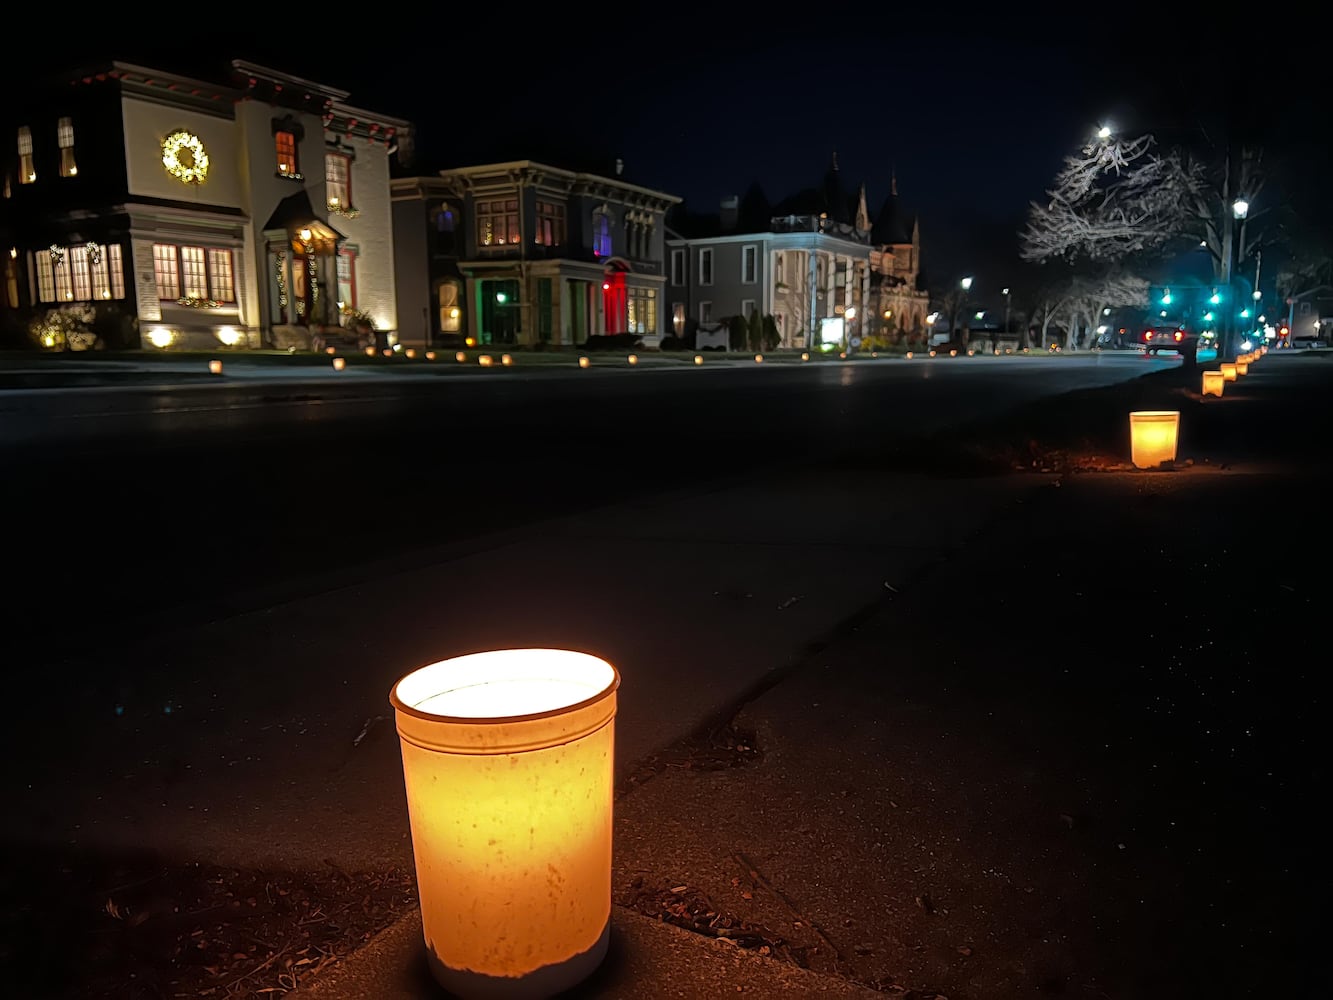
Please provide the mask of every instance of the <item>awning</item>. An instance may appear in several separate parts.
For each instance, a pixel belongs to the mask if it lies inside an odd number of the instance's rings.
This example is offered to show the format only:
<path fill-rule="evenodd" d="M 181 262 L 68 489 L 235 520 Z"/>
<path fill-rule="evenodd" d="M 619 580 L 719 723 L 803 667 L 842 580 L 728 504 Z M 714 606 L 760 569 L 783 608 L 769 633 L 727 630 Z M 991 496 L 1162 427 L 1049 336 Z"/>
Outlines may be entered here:
<path fill-rule="evenodd" d="M 280 202 L 264 227 L 264 231 L 284 230 L 298 251 L 308 246 L 317 252 L 331 252 L 345 237 L 313 209 L 307 191 L 303 188 L 285 198 Z"/>

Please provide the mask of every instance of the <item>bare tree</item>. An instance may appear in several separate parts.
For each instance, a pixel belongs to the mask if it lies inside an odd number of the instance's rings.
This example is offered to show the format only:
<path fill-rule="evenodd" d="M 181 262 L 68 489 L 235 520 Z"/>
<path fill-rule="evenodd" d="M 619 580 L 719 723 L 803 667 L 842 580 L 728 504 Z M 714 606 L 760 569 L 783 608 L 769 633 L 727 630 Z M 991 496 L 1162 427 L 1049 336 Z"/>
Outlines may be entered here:
<path fill-rule="evenodd" d="M 1103 314 L 1108 310 L 1120 307 L 1146 307 L 1148 302 L 1149 284 L 1147 280 L 1113 267 L 1098 274 L 1076 276 L 1071 282 L 1067 291 L 1071 321 L 1066 332 L 1066 350 L 1074 350 L 1084 345 L 1079 338 L 1080 326 L 1091 342 Z"/>
<path fill-rule="evenodd" d="M 1046 204 L 1031 203 L 1025 228 L 1020 233 L 1022 259 L 1035 263 L 1059 259 L 1071 264 L 1080 260 L 1118 261 L 1130 254 L 1156 249 L 1181 236 L 1186 229 L 1192 191 L 1201 180 L 1194 176 L 1195 167 L 1174 153 L 1159 155 L 1151 134 L 1131 139 L 1093 139 L 1076 155 L 1068 156 L 1051 189 Z"/>

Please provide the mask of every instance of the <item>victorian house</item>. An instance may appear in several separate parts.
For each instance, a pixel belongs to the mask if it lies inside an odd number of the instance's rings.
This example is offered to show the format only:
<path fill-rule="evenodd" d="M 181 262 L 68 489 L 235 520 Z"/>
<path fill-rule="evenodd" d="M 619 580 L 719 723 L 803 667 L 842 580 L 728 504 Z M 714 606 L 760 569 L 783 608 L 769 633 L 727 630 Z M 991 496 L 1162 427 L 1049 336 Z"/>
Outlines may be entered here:
<path fill-rule="evenodd" d="M 726 198 L 718 215 L 676 220 L 668 246 L 668 279 L 666 291 L 673 330 L 680 337 L 693 328 L 716 326 L 732 316 L 749 317 L 754 311 L 774 318 L 782 348 L 831 349 L 854 347 L 875 328 L 866 308 L 872 304 L 872 225 L 866 208 L 864 186 L 856 197 L 849 197 L 843 189 L 835 156 L 822 184 L 772 206 L 771 212 L 743 211 L 740 198 Z"/>
<path fill-rule="evenodd" d="M 309 346 L 313 335 L 353 322 L 391 333 L 397 326 L 389 184 L 389 158 L 410 135 L 410 123 L 349 105 L 349 92 L 237 60 L 227 82 L 211 82 L 118 62 L 74 74 L 10 102 L 0 114 L 0 172 L 3 176 L 0 225 L 6 268 L 1 304 L 11 323 L 26 324 L 48 346 L 80 325 L 111 347 Z"/>
<path fill-rule="evenodd" d="M 395 179 L 392 184 L 401 342 L 428 345 L 496 344 L 569 346 L 584 343 L 589 336 L 631 333 L 652 347 L 663 333 L 664 213 L 681 199 L 624 181 L 617 166 L 613 176 L 577 171 L 526 160 L 444 170 L 437 175 Z"/>

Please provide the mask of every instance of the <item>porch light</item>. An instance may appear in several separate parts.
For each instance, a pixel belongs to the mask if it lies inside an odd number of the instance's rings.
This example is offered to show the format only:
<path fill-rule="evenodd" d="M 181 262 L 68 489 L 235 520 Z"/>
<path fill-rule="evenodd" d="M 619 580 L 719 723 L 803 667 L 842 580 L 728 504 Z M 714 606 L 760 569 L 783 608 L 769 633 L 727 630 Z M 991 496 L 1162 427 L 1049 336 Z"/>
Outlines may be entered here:
<path fill-rule="evenodd" d="M 1133 466 L 1142 469 L 1156 468 L 1165 462 L 1173 462 L 1176 457 L 1180 411 L 1136 411 L 1130 413 L 1131 451 Z"/>
<path fill-rule="evenodd" d="M 1221 363 L 1220 368 L 1225 381 L 1230 382 L 1236 381 L 1238 377 L 1237 365 L 1234 363 Z"/>
<path fill-rule="evenodd" d="M 340 372 L 344 370 L 345 366 L 345 359 L 339 357 L 335 357 L 332 362 L 333 369 Z"/>
<path fill-rule="evenodd" d="M 1223 395 L 1224 376 L 1221 370 L 1203 371 L 1202 378 L 1202 395 L 1210 395 L 1219 397 Z"/>
<path fill-rule="evenodd" d="M 608 947 L 611 894 L 614 723 L 620 675 L 608 662 L 589 654 L 561 649 L 506 649 L 461 656 L 422 667 L 399 680 L 390 693 L 399 737 L 427 958 L 434 978 L 448 991 L 463 997 L 548 997 L 568 990 L 589 976 L 603 960 Z"/>
<path fill-rule="evenodd" d="M 304 228 L 300 230 L 299 235 L 302 242 L 309 243 L 312 237 L 312 231 L 308 228 Z"/>

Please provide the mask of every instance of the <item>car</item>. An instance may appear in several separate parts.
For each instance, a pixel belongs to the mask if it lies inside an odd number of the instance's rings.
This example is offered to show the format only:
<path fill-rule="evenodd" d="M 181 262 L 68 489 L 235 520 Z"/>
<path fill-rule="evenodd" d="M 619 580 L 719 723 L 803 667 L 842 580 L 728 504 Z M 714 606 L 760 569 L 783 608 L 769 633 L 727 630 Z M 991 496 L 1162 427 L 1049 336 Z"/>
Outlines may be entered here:
<path fill-rule="evenodd" d="M 1140 341 L 1146 354 L 1155 355 L 1163 351 L 1177 352 L 1183 357 L 1191 356 L 1196 353 L 1199 343 L 1199 336 L 1181 325 L 1169 324 L 1160 324 L 1146 328 L 1140 337 Z"/>

